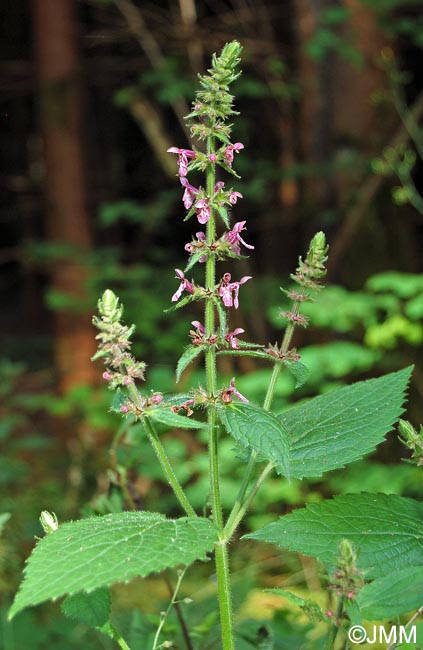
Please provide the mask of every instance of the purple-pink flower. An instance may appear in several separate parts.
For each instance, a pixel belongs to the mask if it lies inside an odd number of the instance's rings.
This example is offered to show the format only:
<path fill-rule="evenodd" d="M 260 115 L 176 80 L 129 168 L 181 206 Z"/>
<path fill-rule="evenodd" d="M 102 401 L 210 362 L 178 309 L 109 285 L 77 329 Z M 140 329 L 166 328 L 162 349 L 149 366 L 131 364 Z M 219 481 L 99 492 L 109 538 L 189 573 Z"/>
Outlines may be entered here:
<path fill-rule="evenodd" d="M 244 230 L 246 230 L 245 225 L 246 221 L 242 221 L 234 224 L 232 230 L 224 234 L 224 239 L 228 241 L 231 249 L 235 254 L 240 255 L 240 243 L 244 245 L 247 249 L 254 249 L 254 246 L 247 244 L 243 239 L 240 234 Z"/>
<path fill-rule="evenodd" d="M 239 349 L 239 343 L 237 337 L 240 333 L 241 334 L 245 332 L 245 330 L 241 328 L 237 328 L 232 332 L 227 332 L 229 333 L 225 336 L 225 340 L 230 343 L 231 347 L 234 349 Z"/>
<path fill-rule="evenodd" d="M 205 333 L 205 328 L 203 324 L 201 322 L 197 321 L 192 321 L 191 323 L 203 336 Z"/>
<path fill-rule="evenodd" d="M 246 283 L 253 276 L 246 276 L 242 277 L 240 281 L 236 282 L 231 282 L 231 274 L 226 272 L 223 276 L 219 290 L 219 295 L 222 299 L 223 302 L 226 307 L 231 307 L 233 306 L 237 309 L 239 306 L 239 302 L 238 297 L 240 285 Z"/>
<path fill-rule="evenodd" d="M 211 212 L 207 199 L 199 199 L 195 204 L 196 213 L 199 223 L 203 225 L 207 223 L 210 218 Z"/>
<path fill-rule="evenodd" d="M 230 204 L 235 205 L 237 202 L 238 198 L 243 198 L 243 195 L 239 192 L 235 191 L 230 193 L 228 199 L 229 197 L 229 200 Z"/>
<path fill-rule="evenodd" d="M 178 301 L 183 291 L 185 290 L 192 294 L 194 293 L 194 288 L 191 282 L 185 278 L 184 273 L 179 269 L 175 269 L 176 277 L 181 280 L 180 285 L 178 289 L 171 298 L 172 302 Z"/>
<path fill-rule="evenodd" d="M 188 171 L 189 158 L 194 159 L 196 156 L 196 152 L 186 149 L 181 149 L 176 147 L 172 147 L 167 150 L 167 152 L 174 153 L 178 154 L 178 172 L 179 176 L 184 177 L 187 175 Z"/>
<path fill-rule="evenodd" d="M 236 143 L 232 145 L 227 145 L 225 152 L 225 158 L 227 163 L 231 168 L 234 157 L 234 152 L 238 153 L 238 152 L 244 148 L 243 144 L 239 142 Z"/>
<path fill-rule="evenodd" d="M 185 189 L 182 199 L 185 209 L 189 210 L 193 204 L 195 199 L 196 193 L 197 195 L 200 189 L 196 188 L 189 183 L 186 177 L 181 177 L 180 180 L 181 184 Z"/>
<path fill-rule="evenodd" d="M 230 387 L 222 391 L 222 401 L 225 403 L 231 403 L 233 395 L 234 395 L 243 402 L 247 403 L 250 401 L 238 391 L 235 385 L 235 378 L 231 378 Z"/>

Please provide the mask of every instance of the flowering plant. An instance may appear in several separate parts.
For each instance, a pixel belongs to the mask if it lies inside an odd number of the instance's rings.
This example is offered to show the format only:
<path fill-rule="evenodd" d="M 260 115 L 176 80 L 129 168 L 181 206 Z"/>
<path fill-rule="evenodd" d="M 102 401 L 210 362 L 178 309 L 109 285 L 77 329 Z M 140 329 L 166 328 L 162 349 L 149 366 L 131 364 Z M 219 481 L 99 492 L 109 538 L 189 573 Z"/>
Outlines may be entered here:
<path fill-rule="evenodd" d="M 292 278 L 296 286 L 285 291 L 292 302 L 291 309 L 281 314 L 287 325 L 281 341 L 268 346 L 243 341 L 244 328 L 230 326 L 231 311 L 238 308 L 244 285 L 252 279 L 248 274 L 235 281 L 230 272 L 218 273 L 218 263 L 237 260 L 254 247 L 245 240 L 246 220 L 231 223 L 231 211 L 244 196 L 217 177 L 218 170 L 238 180 L 234 166 L 245 145 L 232 141 L 229 120 L 235 113 L 229 87 L 238 78 L 241 47 L 237 41 L 225 45 L 219 57 L 214 54 L 210 70 L 202 77 L 189 119 L 192 136 L 205 144 L 204 148 L 170 148 L 169 153 L 177 155 L 177 166 L 186 216 L 204 226 L 185 247 L 189 259 L 185 269 L 175 269 L 179 284 L 170 301 L 174 310 L 195 301 L 203 304 L 203 320 L 193 320 L 189 343 L 177 365 L 177 380 L 194 359 L 203 356 L 207 383 L 187 395 L 167 396 L 158 390 L 145 396 L 136 385 L 144 379 L 145 364 L 135 360 L 130 351 L 133 328 L 122 324 L 123 309 L 113 291 L 106 290 L 98 303 L 99 316 L 94 318 L 100 348 L 94 358 L 101 358 L 106 365 L 103 378 L 115 393 L 113 408 L 124 417 L 140 423 L 152 445 L 162 469 L 179 502 L 183 516 L 171 520 L 158 513 L 138 511 L 128 495 L 129 511 L 60 524 L 54 516 L 43 512 L 45 535 L 37 544 L 27 563 L 25 578 L 10 612 L 11 617 L 25 607 L 67 595 L 62 611 L 96 627 L 127 649 L 128 645 L 110 621 L 110 584 L 174 567 L 182 567 L 168 609 L 163 614 L 151 644 L 153 649 L 172 646 L 162 640 L 164 623 L 171 608 L 178 606 L 177 594 L 184 572 L 193 562 L 214 556 L 222 650 L 235 650 L 237 631 L 234 623 L 229 552 L 243 518 L 268 475 L 275 471 L 284 480 L 322 476 L 323 472 L 342 467 L 374 450 L 401 414 L 410 368 L 324 394 L 279 414 L 271 411 L 278 378 L 285 369 L 293 374 L 299 386 L 307 379 L 307 371 L 291 341 L 297 326 L 307 327 L 308 321 L 300 312 L 303 303 L 317 298 L 325 272 L 328 248 L 322 231 L 316 234 Z M 337 604 L 323 612 L 317 603 L 304 601 L 284 590 L 276 591 L 299 605 L 311 618 L 328 626 L 325 649 L 331 649 L 344 622 L 375 614 L 371 595 L 388 573 L 408 570 L 419 555 L 419 538 L 413 529 L 423 508 L 409 504 L 407 499 L 362 493 L 335 498 L 298 510 L 246 536 L 250 539 L 262 540 L 318 558 L 328 568 L 330 593 Z M 210 504 L 205 503 L 202 516 L 193 508 L 170 460 L 157 429 L 158 423 L 169 428 L 205 429 L 208 436 Z M 219 378 L 216 360 L 219 355 L 247 355 L 267 361 L 273 366 L 263 406 L 253 404 L 237 389 L 235 376 L 228 383 Z M 232 436 L 245 464 L 244 477 L 228 514 L 222 509 L 219 442 L 224 435 Z M 193 650 L 195 639 L 182 621 L 182 635 L 186 648 Z M 194 266 L 204 270 L 204 282 L 198 283 L 189 277 Z M 204 185 L 196 186 L 188 179 L 193 172 L 205 173 Z M 394 552 L 397 543 L 403 544 L 403 553 Z M 401 613 L 405 605 L 401 602 L 395 611 Z M 46 529 L 46 520 L 55 522 Z"/>

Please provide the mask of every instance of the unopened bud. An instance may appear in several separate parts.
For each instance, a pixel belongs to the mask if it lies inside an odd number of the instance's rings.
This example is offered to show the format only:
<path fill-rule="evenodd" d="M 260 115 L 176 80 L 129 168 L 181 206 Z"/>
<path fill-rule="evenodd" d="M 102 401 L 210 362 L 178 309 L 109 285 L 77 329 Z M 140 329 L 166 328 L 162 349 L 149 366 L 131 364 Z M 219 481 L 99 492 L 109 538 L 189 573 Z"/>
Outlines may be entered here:
<path fill-rule="evenodd" d="M 309 249 L 306 260 L 306 263 L 313 267 L 322 268 L 327 260 L 327 253 L 329 248 L 326 244 L 326 240 L 325 235 L 322 231 L 318 231 L 313 238 L 310 243 Z"/>
<path fill-rule="evenodd" d="M 57 517 L 55 513 L 51 513 L 48 511 L 42 511 L 40 517 L 40 522 L 45 533 L 49 534 L 52 533 L 58 529 L 59 525 Z"/>

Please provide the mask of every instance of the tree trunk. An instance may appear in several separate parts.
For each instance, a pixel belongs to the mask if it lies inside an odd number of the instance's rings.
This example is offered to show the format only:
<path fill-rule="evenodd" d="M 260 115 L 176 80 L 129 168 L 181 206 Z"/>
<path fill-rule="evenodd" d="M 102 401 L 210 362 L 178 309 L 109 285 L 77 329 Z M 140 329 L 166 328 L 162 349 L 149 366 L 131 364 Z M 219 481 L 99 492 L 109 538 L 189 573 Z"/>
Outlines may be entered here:
<path fill-rule="evenodd" d="M 76 253 L 55 260 L 50 268 L 51 287 L 71 301 L 74 305 L 85 304 L 87 271 L 82 258 L 89 252 L 92 243 L 86 197 L 81 136 L 81 92 L 78 77 L 77 37 L 76 32 L 75 0 L 34 0 L 33 7 L 35 49 L 40 90 L 40 117 L 44 148 L 46 220 L 46 238 L 49 244 L 64 244 L 71 247 Z M 90 358 L 94 351 L 94 335 L 86 307 L 67 309 L 54 312 L 54 354 L 58 388 L 62 392 L 77 384 L 91 382 L 94 376 Z"/>

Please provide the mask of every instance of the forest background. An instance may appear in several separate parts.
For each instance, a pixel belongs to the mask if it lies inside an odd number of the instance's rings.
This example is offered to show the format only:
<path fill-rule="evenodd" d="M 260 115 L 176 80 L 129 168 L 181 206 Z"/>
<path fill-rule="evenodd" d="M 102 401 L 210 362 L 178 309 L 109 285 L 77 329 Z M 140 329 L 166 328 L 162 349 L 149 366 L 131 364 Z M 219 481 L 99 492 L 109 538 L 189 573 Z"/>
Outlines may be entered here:
<path fill-rule="evenodd" d="M 236 159 L 244 201 L 236 206 L 236 220 L 248 220 L 248 242 L 255 245 L 255 256 L 242 262 L 242 275 L 253 275 L 256 281 L 243 287 L 243 302 L 234 324 L 262 343 L 273 342 L 283 325 L 279 316 L 284 300 L 281 291 L 315 231 L 325 230 L 330 246 L 327 286 L 317 302 L 307 307 L 312 326 L 294 341 L 311 373 L 305 385 L 294 393 L 294 379 L 282 377 L 276 394 L 281 406 L 339 385 L 415 364 L 407 417 L 416 423 L 423 422 L 423 267 L 422 130 L 423 12 L 420 0 L 265 0 L 149 2 L 132 0 L 3 0 L 0 9 L 1 86 L 0 91 L 0 284 L 2 300 L 0 315 L 0 512 L 12 513 L 0 542 L 1 647 L 10 650 L 44 647 L 47 638 L 73 649 L 87 632 L 51 613 L 24 612 L 25 626 L 6 624 L 6 612 L 18 584 L 24 559 L 41 529 L 37 519 L 42 508 L 54 510 L 61 521 L 93 512 L 104 513 L 121 508 L 121 469 L 139 506 L 154 509 L 159 498 L 162 510 L 174 515 L 176 505 L 144 440 L 111 456 L 108 452 L 120 419 L 109 412 L 110 395 L 102 384 L 100 367 L 89 360 L 96 350 L 91 318 L 101 291 L 110 286 L 124 302 L 126 321 L 137 325 L 135 353 L 149 365 L 147 388 L 174 389 L 174 367 L 187 340 L 190 320 L 200 317 L 194 306 L 185 314 L 164 313 L 175 290 L 174 269 L 182 267 L 191 225 L 183 223 L 174 156 L 165 153 L 170 146 L 189 147 L 184 117 L 189 111 L 198 72 L 203 72 L 211 54 L 233 38 L 243 43 L 243 74 L 233 87 L 240 116 L 235 120 L 234 137 L 245 144 L 245 154 Z M 400 461 L 407 454 L 393 436 L 371 459 L 317 481 L 283 486 L 283 498 L 291 507 L 338 493 L 367 489 L 420 497 L 419 474 Z M 203 441 L 179 430 L 166 437 L 194 505 L 203 503 L 207 490 L 207 467 Z M 267 548 L 248 571 L 238 575 L 239 593 L 246 597 L 245 617 L 257 609 L 263 618 L 280 605 L 261 595 L 247 599 L 258 572 L 274 587 L 280 579 L 280 554 Z M 236 386 L 254 402 L 264 395 L 269 371 L 254 359 L 225 357 L 220 368 L 228 378 L 242 372 Z M 247 522 L 252 526 L 265 523 L 272 512 L 280 513 L 281 488 L 276 478 L 266 486 Z M 185 389 L 198 384 L 202 376 L 194 363 L 181 380 Z M 224 470 L 230 495 L 234 469 L 229 460 Z M 286 559 L 286 574 L 295 574 L 295 560 Z M 166 597 L 157 579 L 153 600 Z M 127 587 L 123 599 L 134 597 Z"/>

